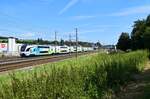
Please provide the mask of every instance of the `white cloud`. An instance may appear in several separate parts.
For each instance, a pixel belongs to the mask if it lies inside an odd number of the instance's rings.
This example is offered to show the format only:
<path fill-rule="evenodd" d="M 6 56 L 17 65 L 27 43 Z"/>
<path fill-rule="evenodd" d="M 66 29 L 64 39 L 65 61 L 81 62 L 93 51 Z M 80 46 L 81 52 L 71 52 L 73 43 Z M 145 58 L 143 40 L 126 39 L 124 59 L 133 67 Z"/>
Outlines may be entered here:
<path fill-rule="evenodd" d="M 79 20 L 88 19 L 95 18 L 97 16 L 94 16 L 90 15 L 92 16 L 88 15 L 84 15 L 86 16 L 80 15 L 82 16 L 75 16 L 71 18 L 75 20 Z"/>
<path fill-rule="evenodd" d="M 63 14 L 65 12 L 70 8 L 75 5 L 75 4 L 79 2 L 79 0 L 70 0 L 70 1 L 59 13 L 59 15 Z"/>
<path fill-rule="evenodd" d="M 104 32 L 106 30 L 104 29 L 92 29 L 90 30 L 83 30 L 79 31 L 79 35 L 80 34 L 93 33 L 97 33 Z"/>
<path fill-rule="evenodd" d="M 89 3 L 95 1 L 93 0 L 70 0 L 66 5 L 59 13 L 59 15 L 63 14 L 65 12 L 70 8 L 80 2 L 85 3 Z"/>
<path fill-rule="evenodd" d="M 129 8 L 124 9 L 123 11 L 111 14 L 110 16 L 126 16 L 136 14 L 146 14 L 150 13 L 150 5 L 144 5 L 146 6 L 141 6 Z"/>
<path fill-rule="evenodd" d="M 25 33 L 22 33 L 21 36 L 27 38 L 34 37 L 35 35 L 35 33 L 29 32 Z"/>

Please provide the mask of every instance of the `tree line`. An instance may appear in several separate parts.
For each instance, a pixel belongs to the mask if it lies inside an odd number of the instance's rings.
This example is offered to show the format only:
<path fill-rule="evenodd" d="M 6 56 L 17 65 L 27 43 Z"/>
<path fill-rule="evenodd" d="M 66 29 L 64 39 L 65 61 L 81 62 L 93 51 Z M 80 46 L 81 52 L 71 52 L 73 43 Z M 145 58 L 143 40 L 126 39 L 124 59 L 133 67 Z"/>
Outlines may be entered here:
<path fill-rule="evenodd" d="M 73 41 L 69 41 L 61 39 L 60 41 L 52 41 L 44 40 L 41 38 L 39 38 L 35 40 L 29 40 L 17 39 L 16 41 L 17 43 L 30 44 L 46 45 L 47 45 L 51 44 L 49 45 L 56 45 L 54 44 L 61 46 L 65 45 L 70 46 L 75 46 L 76 44 L 77 43 Z M 102 46 L 100 42 L 95 43 L 89 42 L 78 41 L 78 45 L 80 46 L 89 47 L 95 46 L 100 47 Z M 0 37 L 0 43 L 7 43 L 8 42 L 8 38 L 4 37 Z"/>
<path fill-rule="evenodd" d="M 129 49 L 133 50 L 144 49 L 150 49 L 150 15 L 148 15 L 146 19 L 138 20 L 134 22 L 133 29 L 131 33 L 130 34 L 125 32 L 123 32 L 120 36 L 117 44 L 117 48 L 121 50 L 125 51 Z"/>

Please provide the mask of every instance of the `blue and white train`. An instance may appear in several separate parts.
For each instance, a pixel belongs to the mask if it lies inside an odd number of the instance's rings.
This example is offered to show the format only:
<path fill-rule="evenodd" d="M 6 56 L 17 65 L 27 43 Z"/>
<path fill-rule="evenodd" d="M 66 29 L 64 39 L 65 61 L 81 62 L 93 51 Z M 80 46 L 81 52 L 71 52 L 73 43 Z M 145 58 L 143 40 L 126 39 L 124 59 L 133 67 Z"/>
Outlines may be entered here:
<path fill-rule="evenodd" d="M 35 56 L 46 55 L 59 54 L 72 53 L 76 52 L 76 47 L 74 46 L 69 47 L 67 46 L 58 46 L 44 45 L 25 45 L 21 46 L 20 52 L 20 56 L 22 57 Z M 79 46 L 78 48 L 77 46 L 77 51 L 79 52 L 83 52 L 95 50 L 91 47 L 83 47 Z"/>

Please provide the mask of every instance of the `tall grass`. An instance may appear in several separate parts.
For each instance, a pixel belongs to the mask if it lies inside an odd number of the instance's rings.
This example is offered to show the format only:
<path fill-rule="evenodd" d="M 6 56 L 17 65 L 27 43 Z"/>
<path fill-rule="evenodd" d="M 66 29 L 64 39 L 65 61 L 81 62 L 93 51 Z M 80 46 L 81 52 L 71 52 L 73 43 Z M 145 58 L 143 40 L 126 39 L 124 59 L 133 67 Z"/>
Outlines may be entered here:
<path fill-rule="evenodd" d="M 17 77 L 15 73 L 10 74 L 11 82 L 9 83 L 4 83 L 6 82 L 1 83 L 0 96 L 3 99 L 95 99 L 108 98 L 109 96 L 108 90 L 111 89 L 115 92 L 120 86 L 121 85 L 126 84 L 130 79 L 131 81 L 131 76 L 132 74 L 140 72 L 142 70 L 145 63 L 148 59 L 148 52 L 146 51 L 135 51 L 137 52 L 133 52 L 124 54 L 119 54 L 111 55 L 101 54 L 83 57 L 76 61 L 77 60 L 71 60 L 67 62 L 64 61 L 49 67 L 46 66 L 42 72 L 37 72 L 36 70 L 30 74 L 30 78 L 25 76 Z"/>

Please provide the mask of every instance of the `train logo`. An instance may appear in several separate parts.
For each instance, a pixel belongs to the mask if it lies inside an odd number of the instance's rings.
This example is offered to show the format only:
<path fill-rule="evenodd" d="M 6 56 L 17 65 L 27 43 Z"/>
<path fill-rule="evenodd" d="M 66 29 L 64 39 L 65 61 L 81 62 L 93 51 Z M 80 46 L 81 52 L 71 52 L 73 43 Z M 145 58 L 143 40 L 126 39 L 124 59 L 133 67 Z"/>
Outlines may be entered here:
<path fill-rule="evenodd" d="M 7 44 L 5 43 L 0 43 L 0 50 L 3 51 L 7 51 Z"/>

